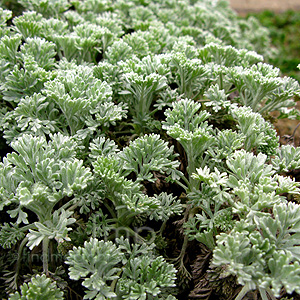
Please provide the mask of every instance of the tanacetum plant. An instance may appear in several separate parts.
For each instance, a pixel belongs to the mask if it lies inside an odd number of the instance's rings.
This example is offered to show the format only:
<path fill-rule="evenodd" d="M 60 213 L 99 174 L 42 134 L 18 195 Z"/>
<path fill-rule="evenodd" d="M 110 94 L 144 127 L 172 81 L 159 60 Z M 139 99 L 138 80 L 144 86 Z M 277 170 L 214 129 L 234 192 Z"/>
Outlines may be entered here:
<path fill-rule="evenodd" d="M 263 300 L 300 295 L 299 184 L 296 169 L 300 169 L 300 149 L 293 144 L 280 145 L 270 112 L 276 112 L 278 118 L 290 117 L 300 120 L 300 115 L 295 106 L 300 93 L 299 83 L 294 79 L 281 76 L 279 69 L 267 63 L 274 53 L 266 30 L 254 17 L 242 21 L 230 8 L 227 0 L 158 0 L 154 1 L 92 0 L 22 0 L 0 2 L 0 120 L 2 161 L 0 165 L 0 232 L 1 298 L 6 299 L 148 299 L 211 299 L 241 300 L 251 293 Z M 21 9 L 11 12 L 8 7 Z"/>

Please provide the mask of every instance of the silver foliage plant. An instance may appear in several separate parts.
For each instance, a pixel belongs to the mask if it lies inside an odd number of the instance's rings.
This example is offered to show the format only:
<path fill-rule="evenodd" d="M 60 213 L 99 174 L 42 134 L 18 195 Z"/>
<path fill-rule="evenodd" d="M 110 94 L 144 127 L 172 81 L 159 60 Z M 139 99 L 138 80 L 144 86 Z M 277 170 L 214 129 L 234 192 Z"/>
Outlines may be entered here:
<path fill-rule="evenodd" d="M 292 145 L 281 146 L 274 126 L 268 120 L 269 112 L 278 111 L 281 117 L 300 118 L 299 112 L 294 108 L 300 89 L 298 82 L 291 78 L 280 76 L 280 70 L 265 61 L 273 54 L 267 32 L 254 18 L 240 21 L 225 0 L 179 1 L 65 0 L 22 0 L 23 13 L 13 17 L 11 11 L 0 7 L 0 129 L 3 137 L 12 150 L 0 162 L 0 209 L 5 218 L 0 230 L 0 244 L 3 249 L 17 249 L 18 257 L 15 270 L 7 281 L 10 291 L 18 289 L 23 247 L 43 253 L 43 274 L 34 276 L 17 291 L 10 294 L 9 299 L 64 299 L 64 294 L 50 278 L 53 274 L 48 262 L 53 246 L 68 247 L 62 259 L 68 267 L 69 279 L 80 282 L 84 290 L 84 299 L 176 299 L 180 278 L 191 278 L 184 261 L 189 240 L 195 240 L 205 245 L 212 253 L 211 268 L 223 268 L 222 278 L 232 274 L 243 287 L 235 300 L 242 299 L 249 290 L 258 290 L 263 300 L 279 297 L 281 291 L 300 293 L 299 206 L 289 198 L 300 193 L 298 182 L 284 175 L 300 167 L 300 149 Z M 182 248 L 178 257 L 169 262 L 161 249 L 166 242 L 166 225 L 176 214 L 184 230 Z M 159 187 L 162 182 L 179 187 L 182 197 L 164 190 L 149 194 L 149 186 Z M 153 230 L 148 224 L 156 224 Z"/>

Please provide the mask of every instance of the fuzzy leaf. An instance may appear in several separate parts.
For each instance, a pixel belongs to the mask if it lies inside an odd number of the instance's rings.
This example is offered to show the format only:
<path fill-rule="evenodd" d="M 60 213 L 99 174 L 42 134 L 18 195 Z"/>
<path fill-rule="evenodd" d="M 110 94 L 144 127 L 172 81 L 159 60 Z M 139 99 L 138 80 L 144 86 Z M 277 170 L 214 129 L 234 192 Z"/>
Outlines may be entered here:
<path fill-rule="evenodd" d="M 51 278 L 47 278 L 45 274 L 41 275 L 37 275 L 31 278 L 31 280 L 28 284 L 24 283 L 21 287 L 21 294 L 18 292 L 10 295 L 9 300 L 41 300 L 45 299 L 54 300 L 63 300 L 63 293 L 57 286 L 55 282 L 51 282 Z"/>
<path fill-rule="evenodd" d="M 69 225 L 74 223 L 77 220 L 69 217 L 74 213 L 63 210 L 61 212 L 55 211 L 52 216 L 51 220 L 47 220 L 43 223 L 39 222 L 34 223 L 36 227 L 37 231 L 30 229 L 28 235 L 27 233 L 28 241 L 27 245 L 31 250 L 40 244 L 40 242 L 46 238 L 52 239 L 54 238 L 59 244 L 65 240 L 70 242 L 70 238 L 66 234 L 72 229 L 67 227 Z"/>
<path fill-rule="evenodd" d="M 83 247 L 73 248 L 69 253 L 65 263 L 69 265 L 69 277 L 74 280 L 83 279 L 82 285 L 90 290 L 86 294 L 85 299 L 94 299 L 97 295 L 97 299 L 106 299 L 109 297 L 115 297 L 116 295 L 110 291 L 109 282 L 115 279 L 118 279 L 118 273 L 120 269 L 118 266 L 122 259 L 123 254 L 112 242 L 108 241 L 109 242 L 99 241 L 93 238 L 85 242 Z"/>
<path fill-rule="evenodd" d="M 137 177 L 137 181 L 147 180 L 154 183 L 153 171 L 164 173 L 168 175 L 172 174 L 172 178 L 175 179 L 177 178 L 176 173 L 176 169 L 179 165 L 179 162 L 174 160 L 176 156 L 173 152 L 173 146 L 169 148 L 166 142 L 160 139 L 159 135 L 152 134 L 150 135 L 146 135 L 131 142 L 129 146 L 123 149 L 119 156 L 123 164 L 123 167 L 126 171 L 126 175 L 134 172 Z"/>

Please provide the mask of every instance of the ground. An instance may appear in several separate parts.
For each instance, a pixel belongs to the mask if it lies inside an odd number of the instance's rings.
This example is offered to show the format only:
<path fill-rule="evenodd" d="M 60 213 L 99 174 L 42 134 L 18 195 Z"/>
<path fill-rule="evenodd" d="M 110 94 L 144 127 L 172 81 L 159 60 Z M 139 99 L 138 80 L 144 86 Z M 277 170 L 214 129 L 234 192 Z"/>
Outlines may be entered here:
<path fill-rule="evenodd" d="M 267 9 L 272 10 L 277 12 L 281 12 L 289 9 L 296 10 L 300 10 L 300 0 L 229 0 L 231 7 L 239 13 L 244 14 L 250 12 L 254 12 L 263 10 Z"/>

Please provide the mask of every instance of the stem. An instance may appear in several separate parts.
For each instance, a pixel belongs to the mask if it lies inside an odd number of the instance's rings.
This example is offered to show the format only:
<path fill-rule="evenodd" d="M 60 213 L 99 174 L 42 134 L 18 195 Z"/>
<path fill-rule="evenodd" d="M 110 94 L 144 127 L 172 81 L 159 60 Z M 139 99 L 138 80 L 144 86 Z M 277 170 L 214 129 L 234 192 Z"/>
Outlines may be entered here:
<path fill-rule="evenodd" d="M 161 226 L 159 231 L 158 232 L 158 233 L 161 237 L 164 230 L 165 230 L 166 226 L 168 220 L 167 220 L 163 221 L 163 222 Z"/>
<path fill-rule="evenodd" d="M 26 230 L 31 229 L 35 227 L 35 226 L 34 222 L 33 224 L 26 225 L 18 229 L 22 231 L 28 231 Z"/>
<path fill-rule="evenodd" d="M 118 226 L 118 224 L 115 224 L 113 225 L 114 231 L 108 238 L 110 240 L 112 240 L 121 236 L 121 235 L 123 231 L 126 235 L 125 238 L 132 237 L 136 241 L 142 241 L 143 243 L 147 243 L 147 239 L 146 241 L 141 235 L 139 235 L 137 231 L 135 231 L 129 227 L 125 226 Z"/>
<path fill-rule="evenodd" d="M 195 189 L 197 190 L 199 188 L 199 184 L 200 184 L 198 179 L 196 179 L 192 178 L 192 174 L 195 173 L 196 173 L 196 168 L 194 164 L 188 164 L 188 172 L 189 180 L 188 191 L 190 192 L 194 190 Z"/>
<path fill-rule="evenodd" d="M 188 188 L 188 187 L 179 181 L 178 180 L 174 181 L 177 182 L 175 183 L 182 187 L 186 192 Z"/>
<path fill-rule="evenodd" d="M 42 203 L 38 201 L 35 203 L 31 203 L 26 207 L 29 209 L 37 215 L 40 222 L 43 222 L 51 219 L 52 213 L 54 207 L 58 201 L 53 202 L 47 201 L 46 203 Z"/>
<path fill-rule="evenodd" d="M 255 96 L 252 101 L 251 106 L 250 104 L 251 108 L 255 111 L 257 111 L 257 109 L 256 109 L 258 105 L 262 100 L 263 97 L 261 97 L 261 87 L 260 85 L 256 92 Z"/>
<path fill-rule="evenodd" d="M 239 293 L 235 299 L 236 300 L 242 300 L 243 298 L 247 293 L 250 289 L 249 288 L 248 284 L 246 284 Z"/>
<path fill-rule="evenodd" d="M 150 116 L 154 115 L 158 110 L 158 108 L 155 109 L 150 112 L 149 113 Z"/>
<path fill-rule="evenodd" d="M 236 87 L 228 91 L 229 94 L 231 94 L 237 91 L 238 89 Z"/>
<path fill-rule="evenodd" d="M 76 299 L 80 299 L 81 300 L 82 298 L 83 297 L 76 292 L 76 291 L 71 288 L 72 287 L 67 286 L 66 288 L 68 289 L 70 293 L 74 293 L 76 295 Z M 73 297 L 72 299 L 74 299 Z"/>
<path fill-rule="evenodd" d="M 132 134 L 132 130 L 125 130 L 123 131 L 115 131 L 114 134 L 116 135 L 120 135 L 118 134 L 123 135 Z"/>
<path fill-rule="evenodd" d="M 184 79 L 186 79 L 184 75 L 184 73 L 181 67 L 179 66 L 178 65 L 179 69 L 178 72 L 180 75 L 180 79 L 181 83 L 180 84 L 180 94 L 185 94 L 186 90 L 186 86 L 185 84 L 186 80 Z"/>
<path fill-rule="evenodd" d="M 25 237 L 21 243 L 18 250 L 18 255 L 16 267 L 15 277 L 16 279 L 19 273 L 21 263 L 22 259 L 22 255 L 23 249 L 28 240 L 28 237 Z"/>
<path fill-rule="evenodd" d="M 272 300 L 277 300 L 275 296 L 273 294 L 270 289 L 267 289 L 267 292 L 271 299 Z"/>
<path fill-rule="evenodd" d="M 114 209 L 106 202 L 103 202 L 104 205 L 110 213 L 113 218 L 117 218 L 117 214 L 116 214 Z"/>
<path fill-rule="evenodd" d="M 64 209 L 62 210 L 67 210 L 67 209 L 71 211 L 75 209 L 73 208 L 76 208 L 77 205 L 75 203 L 73 206 L 69 207 L 71 204 L 72 206 L 73 199 L 69 201 L 62 205 L 59 209 L 61 210 Z M 74 206 L 76 207 L 73 207 Z"/>
<path fill-rule="evenodd" d="M 209 159 L 208 155 L 205 155 L 204 158 L 203 158 L 201 163 L 200 166 L 202 168 L 207 165 L 207 163 Z"/>
<path fill-rule="evenodd" d="M 259 289 L 258 287 L 262 300 L 268 300 L 267 291 L 264 289 L 259 287 Z"/>
<path fill-rule="evenodd" d="M 180 180 L 181 179 L 185 182 L 186 185 L 183 184 L 179 182 L 179 180 L 175 180 L 175 182 L 183 187 L 184 187 L 184 188 L 186 192 L 189 185 L 189 181 L 185 176 L 185 175 L 181 173 L 181 174 L 179 173 Z"/>
<path fill-rule="evenodd" d="M 223 90 L 223 74 L 221 70 L 221 73 L 219 75 L 219 86 L 220 90 Z"/>
<path fill-rule="evenodd" d="M 127 209 L 126 211 L 125 209 L 124 212 L 120 215 L 117 217 L 118 223 L 125 227 L 130 226 L 131 222 L 132 224 L 132 220 L 137 214 L 136 212 L 128 213 Z"/>
<path fill-rule="evenodd" d="M 292 138 L 293 136 L 294 138 L 296 131 L 300 125 L 300 123 L 298 123 L 294 130 L 292 134 Z"/>
<path fill-rule="evenodd" d="M 174 260 L 178 263 L 179 263 L 179 270 L 184 270 L 184 271 L 190 278 L 190 274 L 186 269 L 184 265 L 184 258 L 188 244 L 188 235 L 184 235 L 184 239 L 179 256 Z M 186 210 L 184 216 L 184 221 L 187 222 L 190 218 L 194 216 L 195 212 L 195 210 L 193 209 L 191 209 L 191 205 L 186 206 Z"/>
<path fill-rule="evenodd" d="M 48 266 L 48 252 L 49 242 L 49 238 L 47 237 L 46 236 L 43 240 L 43 254 L 42 252 L 43 258 L 43 271 L 46 275 L 47 277 L 49 273 Z"/>
<path fill-rule="evenodd" d="M 115 292 L 116 285 L 119 279 L 121 274 L 122 274 L 123 270 L 123 267 L 117 274 L 118 278 L 114 279 L 111 284 L 110 286 L 111 292 Z"/>
<path fill-rule="evenodd" d="M 266 111 L 268 112 L 272 111 L 275 106 L 279 104 L 277 102 L 273 103 L 275 102 L 272 102 L 268 104 L 263 106 L 260 110 L 257 111 L 262 114 L 263 113 Z"/>
<path fill-rule="evenodd" d="M 188 236 L 186 235 L 185 234 L 183 243 L 179 257 L 181 262 L 182 262 L 182 266 L 183 265 L 183 261 L 185 254 L 188 244 Z"/>

